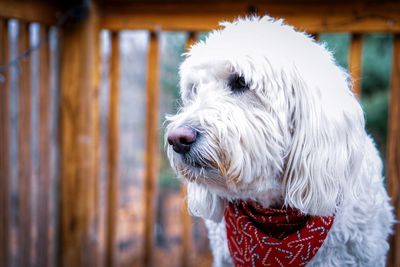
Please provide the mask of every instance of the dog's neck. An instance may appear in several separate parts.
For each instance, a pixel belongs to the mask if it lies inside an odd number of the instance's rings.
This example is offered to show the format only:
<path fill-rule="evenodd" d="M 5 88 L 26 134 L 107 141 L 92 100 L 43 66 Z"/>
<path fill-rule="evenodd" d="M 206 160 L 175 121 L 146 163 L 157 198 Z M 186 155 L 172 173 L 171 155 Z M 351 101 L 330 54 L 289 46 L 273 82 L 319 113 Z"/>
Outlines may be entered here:
<path fill-rule="evenodd" d="M 286 172 L 287 164 L 287 160 L 285 160 L 283 171 L 280 171 L 282 172 L 276 176 L 278 176 L 277 181 L 279 181 L 279 186 L 276 188 L 267 189 L 269 190 L 267 192 L 263 192 L 259 194 L 255 197 L 255 201 L 257 202 L 265 208 L 271 208 L 282 209 L 284 206 L 284 195 L 285 191 L 282 184 L 283 179 Z"/>
<path fill-rule="evenodd" d="M 278 209 L 283 207 L 284 201 L 282 190 L 278 189 L 271 189 L 255 197 L 255 201 L 257 202 L 265 208 L 278 208 Z"/>

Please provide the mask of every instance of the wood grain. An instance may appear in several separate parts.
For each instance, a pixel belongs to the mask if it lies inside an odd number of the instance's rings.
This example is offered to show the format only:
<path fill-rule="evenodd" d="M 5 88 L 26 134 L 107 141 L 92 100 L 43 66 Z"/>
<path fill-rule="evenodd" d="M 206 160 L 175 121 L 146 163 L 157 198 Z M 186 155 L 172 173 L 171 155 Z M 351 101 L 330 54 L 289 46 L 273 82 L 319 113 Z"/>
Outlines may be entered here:
<path fill-rule="evenodd" d="M 86 1 L 91 4 L 91 8 L 89 11 L 90 16 L 89 19 L 92 28 L 89 45 L 92 46 L 91 57 L 91 65 L 90 74 L 93 91 L 92 92 L 92 114 L 91 118 L 93 125 L 92 131 L 93 137 L 93 182 L 92 184 L 94 188 L 91 204 L 92 220 L 93 224 L 92 237 L 96 242 L 92 242 L 91 250 L 93 251 L 91 261 L 100 267 L 104 267 L 104 256 L 100 257 L 100 255 L 103 255 L 103 251 L 99 252 L 100 246 L 100 240 L 103 233 L 101 233 L 100 218 L 101 217 L 100 212 L 100 166 L 101 162 L 100 151 L 101 134 L 100 111 L 100 85 L 102 68 L 101 63 L 102 56 L 101 51 L 101 29 L 99 25 L 99 20 L 100 14 L 98 5 L 99 1 L 96 0 Z"/>
<path fill-rule="evenodd" d="M 362 35 L 358 33 L 356 33 L 351 35 L 351 39 L 349 55 L 349 70 L 352 78 L 353 84 L 353 92 L 359 97 L 361 97 L 362 71 Z"/>
<path fill-rule="evenodd" d="M 58 17 L 62 12 L 61 8 L 54 4 L 56 2 L 44 1 L 30 1 L 8 0 L 0 1 L 0 17 L 16 19 L 27 22 L 37 22 L 48 25 L 51 25 L 56 23 Z"/>
<path fill-rule="evenodd" d="M 388 177 L 387 182 L 389 194 L 391 198 L 393 206 L 395 207 L 395 211 L 396 219 L 400 218 L 400 195 L 399 191 L 400 171 L 400 120 L 399 122 L 400 114 L 400 35 L 396 34 L 394 37 L 393 57 L 391 82 L 390 101 L 389 126 L 388 132 L 387 171 Z M 395 232 L 391 239 L 390 246 L 390 250 L 388 258 L 388 266 L 395 267 L 400 266 L 400 225 L 397 223 L 394 228 Z"/>
<path fill-rule="evenodd" d="M 111 37 L 110 73 L 109 110 L 108 133 L 108 148 L 107 152 L 108 160 L 108 173 L 107 198 L 107 228 L 106 241 L 107 245 L 106 258 L 106 266 L 111 267 L 115 265 L 116 247 L 116 238 L 118 217 L 117 216 L 119 193 L 119 169 L 118 165 L 119 155 L 119 107 L 120 63 L 120 41 L 119 32 L 112 32 Z"/>
<path fill-rule="evenodd" d="M 0 263 L 4 263 L 4 266 L 8 266 L 10 249 L 9 222 L 9 215 L 10 203 L 9 199 L 10 191 L 9 187 L 10 183 L 10 138 L 9 134 L 10 128 L 10 90 L 9 71 L 5 70 L 0 73 L 2 79 L 0 82 Z M 0 18 L 0 65 L 5 65 L 9 62 L 10 50 L 9 44 L 8 25 L 7 20 Z"/>
<path fill-rule="evenodd" d="M 32 221 L 31 214 L 31 194 L 32 166 L 31 149 L 32 151 L 31 110 L 31 100 L 32 96 L 31 87 L 31 73 L 30 66 L 31 62 L 29 57 L 22 60 L 19 65 L 19 75 L 18 79 L 19 83 L 18 94 L 18 189 L 19 199 L 18 236 L 19 260 L 20 266 L 31 266 L 32 233 L 31 228 Z M 18 36 L 18 53 L 21 54 L 30 48 L 29 28 L 29 24 L 20 22 Z"/>
<path fill-rule="evenodd" d="M 143 266 L 152 266 L 154 242 L 155 209 L 155 208 L 158 167 L 158 110 L 159 88 L 159 38 L 157 32 L 150 32 L 150 39 L 147 54 L 147 80 L 146 103 L 146 139 L 145 170 L 144 193 L 144 218 L 145 222 L 144 229 L 144 249 Z"/>
<path fill-rule="evenodd" d="M 48 43 L 49 33 L 49 28 L 45 26 L 41 25 L 40 28 L 39 36 L 42 43 L 39 52 L 39 134 L 39 175 L 38 179 L 39 185 L 39 191 L 37 205 L 37 212 L 39 221 L 38 226 L 37 257 L 37 262 L 38 266 L 45 267 L 49 265 L 49 253 L 50 239 L 49 226 L 50 218 L 49 214 L 50 210 L 50 164 L 51 160 L 50 156 L 51 150 L 51 137 L 50 120 L 51 116 L 50 111 L 51 100 L 50 85 L 50 71 L 49 67 L 50 63 L 50 48 Z"/>
<path fill-rule="evenodd" d="M 303 1 L 289 2 L 281 1 L 231 2 L 223 1 L 213 2 L 209 1 L 203 2 L 179 2 L 159 3 L 139 1 L 128 3 L 104 3 L 102 10 L 102 27 L 113 30 L 130 29 L 164 30 L 179 31 L 206 31 L 217 28 L 220 21 L 229 20 L 248 14 L 248 10 L 257 10 L 258 14 L 268 14 L 277 18 L 284 18 L 286 22 L 304 31 L 317 33 L 326 32 L 400 32 L 400 3 L 395 1 L 381 2 L 345 2 Z"/>
<path fill-rule="evenodd" d="M 98 237 L 98 178 L 96 169 L 99 165 L 96 146 L 98 141 L 98 94 L 99 76 L 98 72 L 99 46 L 98 8 L 91 1 L 86 19 L 76 22 L 67 24 L 62 30 L 61 62 L 60 60 L 61 73 L 60 112 L 59 128 L 60 138 L 60 210 L 59 265 L 64 267 L 97 266 L 100 258 L 97 251 Z"/>

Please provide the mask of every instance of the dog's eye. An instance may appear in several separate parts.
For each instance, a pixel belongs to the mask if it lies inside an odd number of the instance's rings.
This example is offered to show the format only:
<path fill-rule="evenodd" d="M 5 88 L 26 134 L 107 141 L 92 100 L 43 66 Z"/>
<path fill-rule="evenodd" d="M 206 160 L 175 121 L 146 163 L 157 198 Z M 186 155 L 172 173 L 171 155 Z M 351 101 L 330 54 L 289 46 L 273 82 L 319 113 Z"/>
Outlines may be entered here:
<path fill-rule="evenodd" d="M 249 86 L 247 85 L 245 80 L 244 77 L 236 75 L 232 77 L 231 78 L 229 82 L 229 86 L 232 92 L 241 92 L 245 91 L 249 89 Z"/>

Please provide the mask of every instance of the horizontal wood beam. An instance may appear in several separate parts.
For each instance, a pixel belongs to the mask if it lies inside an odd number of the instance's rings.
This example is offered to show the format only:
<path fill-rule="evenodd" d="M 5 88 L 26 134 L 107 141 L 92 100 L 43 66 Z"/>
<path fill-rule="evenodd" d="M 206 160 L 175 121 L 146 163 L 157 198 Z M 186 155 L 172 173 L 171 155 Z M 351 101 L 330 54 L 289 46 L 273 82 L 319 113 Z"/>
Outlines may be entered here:
<path fill-rule="evenodd" d="M 54 4 L 50 2 L 38 1 L 27 1 L 9 0 L 7 1 L 0 1 L 0 17 L 4 18 L 21 20 L 27 22 L 37 22 L 43 24 L 50 25 L 54 25 L 57 21 L 58 16 L 62 13 L 60 8 Z"/>
<path fill-rule="evenodd" d="M 207 31 L 218 27 L 219 21 L 230 20 L 255 12 L 260 15 L 268 14 L 276 18 L 282 18 L 299 29 L 314 33 L 329 32 L 400 32 L 400 3 L 391 2 L 355 3 L 326 3 L 322 2 L 288 3 L 258 3 L 254 4 L 242 3 L 187 3 L 183 2 L 171 4 L 121 3 L 103 4 L 102 11 L 101 26 L 110 30 L 133 29 L 176 31 Z"/>

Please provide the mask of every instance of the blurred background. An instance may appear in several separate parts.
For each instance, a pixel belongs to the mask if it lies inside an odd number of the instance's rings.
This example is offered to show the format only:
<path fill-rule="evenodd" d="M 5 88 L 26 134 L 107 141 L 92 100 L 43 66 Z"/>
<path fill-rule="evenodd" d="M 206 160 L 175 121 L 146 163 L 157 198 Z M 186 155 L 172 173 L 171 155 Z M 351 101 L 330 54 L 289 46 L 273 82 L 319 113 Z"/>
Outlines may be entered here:
<path fill-rule="evenodd" d="M 35 7 L 24 1 L 0 1 L 0 71 L 0 109 L 0 188 L 0 216 L 4 215 L 0 226 L 0 267 L 21 266 L 210 266 L 211 260 L 206 230 L 202 220 L 188 216 L 185 205 L 185 192 L 169 165 L 164 146 L 165 114 L 174 114 L 179 106 L 179 65 L 183 59 L 183 54 L 193 41 L 207 39 L 208 29 L 218 27 L 216 22 L 226 18 L 225 11 L 234 17 L 257 12 L 261 15 L 271 10 L 273 14 L 287 14 L 288 21 L 300 22 L 304 31 L 310 26 L 310 34 L 332 52 L 338 64 L 345 69 L 349 68 L 355 33 L 358 37 L 360 60 L 350 72 L 355 74 L 367 123 L 367 130 L 375 139 L 382 158 L 386 161 L 390 91 L 393 68 L 393 45 L 400 28 L 400 6 L 391 1 L 386 6 L 379 1 L 359 1 L 354 5 L 342 1 L 337 5 L 333 2 L 325 8 L 323 1 L 296 1 L 295 6 L 287 1 L 271 1 L 280 5 L 258 10 L 257 3 L 242 1 L 208 3 L 208 8 L 201 9 L 202 3 L 195 1 L 188 3 L 177 1 L 170 5 L 168 1 L 154 1 L 148 5 L 143 1 L 62 1 L 58 4 L 37 0 Z M 87 121 L 97 142 L 86 151 L 83 147 L 92 136 L 79 133 L 83 126 L 75 126 L 75 120 Z M 79 161 L 85 161 L 86 155 L 95 161 L 93 172 L 80 171 Z M 85 76 L 96 77 L 98 88 L 92 92 L 86 86 Z M 331 16 L 349 19 L 349 26 L 330 18 L 331 10 L 340 11 Z M 308 17 L 321 19 L 321 31 L 313 24 L 308 25 Z M 81 3 L 89 15 L 83 15 L 81 8 L 71 11 L 67 8 Z M 154 132 L 156 149 L 149 148 L 148 141 Z M 85 207 L 83 215 L 70 210 L 81 207 Z M 91 23 L 96 25 L 92 40 L 90 29 Z M 92 12 L 101 19 L 91 21 Z M 85 182 L 81 185 L 83 176 L 94 183 Z M 78 30 L 75 43 L 71 36 Z M 99 54 L 91 57 L 92 48 Z M 47 60 L 47 68 L 43 68 L 43 59 Z M 362 28 L 365 22 L 372 30 Z M 244 12 L 235 12 L 244 5 Z M 71 171 L 67 170 L 70 165 L 77 167 Z M 42 88 L 46 89 L 44 102 Z M 43 56 L 43 48 L 47 53 L 47 58 Z M 88 256 L 93 250 L 96 256 Z M 146 217 L 151 212 L 155 217 Z M 326 12 L 320 14 L 319 7 Z M 151 110 L 156 112 L 152 119 Z M 46 130 L 42 131 L 44 120 Z M 72 154 L 65 153 L 69 148 Z M 149 245 L 152 252 L 148 255 Z M 135 14 L 141 19 L 135 20 Z"/>

